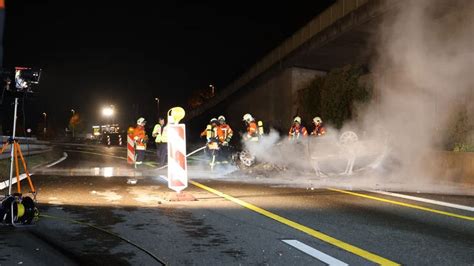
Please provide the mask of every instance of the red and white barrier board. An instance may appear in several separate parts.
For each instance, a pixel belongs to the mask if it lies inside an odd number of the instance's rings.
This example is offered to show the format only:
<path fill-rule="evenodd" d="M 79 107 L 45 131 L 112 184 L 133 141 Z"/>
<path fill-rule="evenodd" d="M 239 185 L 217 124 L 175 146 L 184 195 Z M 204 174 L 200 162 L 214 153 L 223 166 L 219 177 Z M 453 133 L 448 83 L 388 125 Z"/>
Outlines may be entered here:
<path fill-rule="evenodd" d="M 130 134 L 128 134 L 127 137 L 127 162 L 130 164 L 134 164 L 135 162 L 135 154 L 134 141 Z"/>
<path fill-rule="evenodd" d="M 188 186 L 187 166 L 186 151 L 186 141 L 185 124 L 168 124 L 166 128 L 167 132 L 168 140 L 168 187 L 176 192 L 180 192 Z"/>

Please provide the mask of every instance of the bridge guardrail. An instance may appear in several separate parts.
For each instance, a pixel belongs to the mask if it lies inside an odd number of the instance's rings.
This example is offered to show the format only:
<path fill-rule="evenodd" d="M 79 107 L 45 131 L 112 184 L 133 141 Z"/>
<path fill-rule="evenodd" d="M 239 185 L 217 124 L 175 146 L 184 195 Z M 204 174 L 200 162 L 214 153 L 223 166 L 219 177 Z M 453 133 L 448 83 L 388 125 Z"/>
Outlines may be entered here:
<path fill-rule="evenodd" d="M 327 28 L 338 20 L 359 8 L 367 3 L 371 0 L 339 0 L 318 15 L 303 27 L 258 61 L 246 72 L 202 106 L 190 111 L 187 119 L 191 119 L 201 114 L 206 110 L 214 106 L 255 78 L 286 57 L 292 52 L 319 33 Z"/>

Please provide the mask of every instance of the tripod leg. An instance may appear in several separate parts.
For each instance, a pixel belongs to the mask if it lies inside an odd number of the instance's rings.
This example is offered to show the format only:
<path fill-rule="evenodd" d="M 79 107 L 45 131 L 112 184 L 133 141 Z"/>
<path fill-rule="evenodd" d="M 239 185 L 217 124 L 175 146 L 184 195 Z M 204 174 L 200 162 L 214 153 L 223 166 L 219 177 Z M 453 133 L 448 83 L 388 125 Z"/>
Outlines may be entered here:
<path fill-rule="evenodd" d="M 9 143 L 7 141 L 5 144 L 4 143 L 0 152 L 1 155 L 7 147 L 8 147 Z"/>
<path fill-rule="evenodd" d="M 21 186 L 20 182 L 21 182 L 19 175 L 19 171 L 18 156 L 18 151 L 17 144 L 15 141 L 12 148 L 14 149 L 14 159 L 16 170 L 16 174 L 17 188 L 17 192 L 20 193 L 21 193 Z"/>
<path fill-rule="evenodd" d="M 21 161 L 25 171 L 30 188 L 32 193 L 36 193 L 35 189 L 33 184 L 28 170 L 26 164 L 24 157 L 20 148 L 20 145 L 17 143 L 16 142 L 18 152 L 20 156 Z"/>

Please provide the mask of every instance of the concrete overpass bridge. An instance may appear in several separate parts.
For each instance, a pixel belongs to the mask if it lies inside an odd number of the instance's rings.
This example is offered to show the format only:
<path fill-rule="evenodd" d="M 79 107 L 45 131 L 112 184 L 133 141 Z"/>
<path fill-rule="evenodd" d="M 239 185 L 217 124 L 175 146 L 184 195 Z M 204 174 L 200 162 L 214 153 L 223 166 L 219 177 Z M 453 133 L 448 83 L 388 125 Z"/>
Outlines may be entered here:
<path fill-rule="evenodd" d="M 351 63 L 367 63 L 373 51 L 370 49 L 371 33 L 376 30 L 378 21 L 387 8 L 378 0 L 339 0 L 317 16 L 256 63 L 239 78 L 222 90 L 218 92 L 216 96 L 198 108 L 189 112 L 187 119 L 193 126 L 204 126 L 207 120 L 220 114 L 226 115 L 231 123 L 236 126 L 241 125 L 241 118 L 244 113 L 251 113 L 257 118 L 263 120 L 266 124 L 278 129 L 286 129 L 296 112 L 297 91 L 303 88 L 317 75 L 324 75 L 328 70 Z"/>

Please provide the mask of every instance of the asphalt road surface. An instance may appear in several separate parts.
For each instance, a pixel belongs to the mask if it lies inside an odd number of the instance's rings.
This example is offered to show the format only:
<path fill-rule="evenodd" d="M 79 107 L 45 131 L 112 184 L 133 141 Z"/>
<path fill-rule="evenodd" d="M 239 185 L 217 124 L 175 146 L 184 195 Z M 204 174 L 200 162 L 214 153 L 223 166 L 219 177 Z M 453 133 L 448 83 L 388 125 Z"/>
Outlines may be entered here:
<path fill-rule="evenodd" d="M 38 204 L 41 214 L 39 222 L 31 228 L 15 228 L 0 225 L 0 265 L 160 265 L 160 261 L 170 265 L 376 265 L 474 265 L 474 196 L 427 194 L 382 194 L 374 192 L 331 189 L 292 188 L 279 184 L 260 184 L 249 180 L 227 179 L 193 166 L 192 159 L 189 167 L 190 175 L 199 172 L 192 180 L 179 201 L 175 193 L 169 190 L 165 181 L 166 170 L 156 170 L 156 165 L 149 163 L 142 165 L 136 170 L 126 164 L 125 151 L 119 148 L 65 145 L 58 147 L 68 154 L 65 160 L 49 168 L 37 169 L 32 179 L 38 190 Z M 136 184 L 129 184 L 130 179 L 138 180 Z M 153 161 L 153 154 L 148 154 L 149 159 Z"/>

